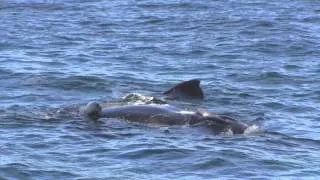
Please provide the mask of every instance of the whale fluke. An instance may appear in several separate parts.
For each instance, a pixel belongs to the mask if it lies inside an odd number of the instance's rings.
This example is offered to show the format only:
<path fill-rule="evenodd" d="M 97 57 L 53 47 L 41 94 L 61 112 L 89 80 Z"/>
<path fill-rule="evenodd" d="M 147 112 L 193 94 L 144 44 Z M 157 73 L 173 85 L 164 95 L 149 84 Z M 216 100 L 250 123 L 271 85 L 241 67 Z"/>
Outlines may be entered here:
<path fill-rule="evenodd" d="M 186 98 L 199 99 L 203 99 L 204 97 L 203 91 L 202 90 L 199 85 L 200 85 L 200 80 L 196 79 L 192 79 L 194 80 L 185 81 L 166 91 L 164 94 L 165 95 L 170 99 Z"/>

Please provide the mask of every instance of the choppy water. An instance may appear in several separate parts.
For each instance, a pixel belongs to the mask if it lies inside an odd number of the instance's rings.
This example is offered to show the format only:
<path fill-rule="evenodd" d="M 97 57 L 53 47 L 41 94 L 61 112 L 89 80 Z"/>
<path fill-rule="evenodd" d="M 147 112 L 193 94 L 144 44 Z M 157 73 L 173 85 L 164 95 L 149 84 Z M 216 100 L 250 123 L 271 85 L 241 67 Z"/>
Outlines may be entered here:
<path fill-rule="evenodd" d="M 112 1 L 103 0 L 87 1 L 59 0 L 55 1 L 27 0 L 0 0 L 0 7 L 0 137 L 0 179 L 193 179 L 234 178 L 320 178 L 320 89 L 320 2 L 311 0 L 199 1 L 134 0 Z M 155 97 L 177 82 L 200 77 L 206 96 L 204 102 L 170 102 L 186 109 L 201 108 L 220 113 L 227 113 L 247 123 L 259 125 L 265 132 L 255 134 L 235 136 L 207 134 L 198 129 L 184 127 L 174 127 L 167 133 L 160 128 L 139 126 L 120 121 L 104 119 L 100 122 L 91 122 L 78 115 L 77 109 L 89 101 L 115 101 L 127 94 L 135 92 Z"/>

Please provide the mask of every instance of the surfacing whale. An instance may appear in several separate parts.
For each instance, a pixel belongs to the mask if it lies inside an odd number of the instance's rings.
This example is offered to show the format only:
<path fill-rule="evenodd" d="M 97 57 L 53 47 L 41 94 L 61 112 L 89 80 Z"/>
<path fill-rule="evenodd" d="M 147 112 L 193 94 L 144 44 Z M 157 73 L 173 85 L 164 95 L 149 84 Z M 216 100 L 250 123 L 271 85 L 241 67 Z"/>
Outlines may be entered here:
<path fill-rule="evenodd" d="M 136 122 L 146 124 L 155 124 L 172 126 L 173 125 L 180 125 L 203 126 L 212 129 L 214 133 L 228 132 L 230 131 L 234 134 L 240 134 L 244 133 L 248 126 L 247 125 L 227 116 L 215 114 L 207 112 L 187 111 L 183 111 L 179 109 L 169 105 L 131 105 L 102 108 L 100 104 L 96 102 L 91 102 L 86 105 L 83 112 L 86 116 L 92 119 L 106 118 L 110 118 L 123 119 L 132 122 Z"/>
<path fill-rule="evenodd" d="M 180 125 L 203 126 L 212 129 L 215 133 L 226 132 L 230 131 L 234 134 L 243 134 L 248 127 L 248 125 L 238 121 L 228 116 L 215 114 L 210 112 L 190 111 L 184 111 L 173 106 L 167 105 L 156 105 L 152 104 L 146 105 L 129 105 L 110 107 L 103 108 L 98 102 L 90 102 L 82 109 L 82 113 L 86 116 L 92 119 L 107 118 L 123 119 L 132 122 L 136 122 L 146 124 L 155 124 L 172 126 L 173 125 Z M 202 89 L 200 87 L 200 80 L 195 79 L 183 82 L 166 91 L 164 94 L 171 99 L 181 98 L 194 99 L 203 99 L 204 97 Z"/>

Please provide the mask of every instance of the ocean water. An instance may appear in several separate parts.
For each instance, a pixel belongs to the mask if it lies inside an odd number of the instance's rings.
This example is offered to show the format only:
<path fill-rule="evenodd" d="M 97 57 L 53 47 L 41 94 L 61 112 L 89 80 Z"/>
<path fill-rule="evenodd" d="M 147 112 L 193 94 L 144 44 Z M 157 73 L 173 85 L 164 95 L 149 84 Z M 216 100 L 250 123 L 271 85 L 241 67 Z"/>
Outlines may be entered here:
<path fill-rule="evenodd" d="M 0 173 L 0 179 L 244 179 L 248 178 L 271 179 L 318 179 L 320 175 L 320 35 L 320 2 L 313 0 L 251 0 L 180 1 L 174 0 L 94 0 L 90 1 L 66 0 L 0 0 Z M 172 101 L 168 103 L 184 109 L 202 109 L 230 115 L 239 120 L 258 127 L 262 131 L 240 135 L 214 135 L 191 127 L 169 127 L 169 132 L 159 127 L 147 127 L 113 119 L 102 119 L 96 123 L 79 116 L 78 109 L 89 101 L 116 102 L 128 94 L 135 93 L 157 98 L 164 91 L 179 82 L 195 78 L 201 79 L 201 85 L 205 93 L 205 100 L 188 102 Z"/>

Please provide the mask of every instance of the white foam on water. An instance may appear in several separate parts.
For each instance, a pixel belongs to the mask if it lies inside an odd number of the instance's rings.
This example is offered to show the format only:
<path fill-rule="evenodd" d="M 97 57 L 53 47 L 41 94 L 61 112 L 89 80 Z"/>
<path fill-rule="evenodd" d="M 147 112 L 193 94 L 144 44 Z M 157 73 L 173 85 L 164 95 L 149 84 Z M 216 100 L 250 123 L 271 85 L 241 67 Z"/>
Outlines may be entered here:
<path fill-rule="evenodd" d="M 247 135 L 250 134 L 259 133 L 264 131 L 257 125 L 253 124 L 254 125 L 249 126 L 244 132 L 243 134 Z"/>

